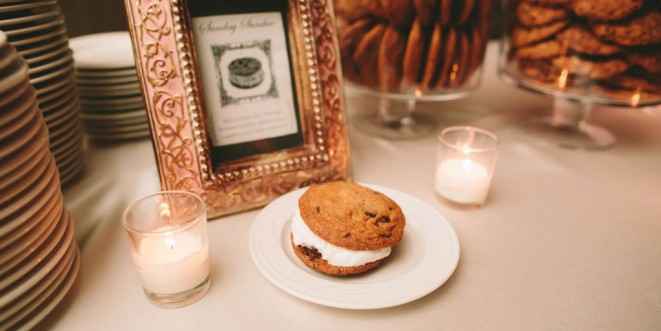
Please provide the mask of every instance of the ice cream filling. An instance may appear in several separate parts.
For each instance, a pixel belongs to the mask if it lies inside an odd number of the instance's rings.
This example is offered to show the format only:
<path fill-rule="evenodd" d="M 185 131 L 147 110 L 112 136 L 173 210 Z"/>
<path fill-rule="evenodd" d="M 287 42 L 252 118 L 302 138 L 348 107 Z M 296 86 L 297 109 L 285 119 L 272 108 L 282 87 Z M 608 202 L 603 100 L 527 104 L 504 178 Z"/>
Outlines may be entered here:
<path fill-rule="evenodd" d="M 333 245 L 325 241 L 313 233 L 307 226 L 300 215 L 298 209 L 293 218 L 291 228 L 294 245 L 315 248 L 321 255 L 321 257 L 331 265 L 342 267 L 354 267 L 359 266 L 385 258 L 390 254 L 392 248 L 388 247 L 375 250 L 361 251 L 351 250 Z"/>

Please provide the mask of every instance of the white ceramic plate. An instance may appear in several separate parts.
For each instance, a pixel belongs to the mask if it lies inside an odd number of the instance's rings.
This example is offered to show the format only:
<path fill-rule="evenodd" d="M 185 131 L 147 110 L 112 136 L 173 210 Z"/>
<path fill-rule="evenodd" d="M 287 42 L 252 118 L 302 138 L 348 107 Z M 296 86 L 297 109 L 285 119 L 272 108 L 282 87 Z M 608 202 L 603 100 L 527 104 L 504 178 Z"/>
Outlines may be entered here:
<path fill-rule="evenodd" d="M 14 328 L 18 330 L 29 330 L 33 328 L 55 308 L 65 296 L 74 284 L 79 270 L 80 262 L 80 254 L 77 248 L 74 246 L 74 261 L 67 274 L 66 277 L 60 284 L 40 305 L 32 310 L 28 309 L 24 309 L 21 311 L 31 311 L 31 313 L 25 317 L 19 322 L 13 325 L 7 325 L 11 328 Z M 46 291 L 50 293 L 50 288 Z M 36 299 L 35 302 L 40 300 Z"/>
<path fill-rule="evenodd" d="M 17 229 L 0 237 L 0 249 L 7 250 L 12 249 L 12 244 L 18 240 L 22 246 L 23 239 L 24 241 L 27 236 L 26 231 L 29 231 L 36 227 L 45 227 L 45 220 L 52 219 L 61 213 L 61 212 L 64 207 L 63 198 L 63 194 L 57 194 L 47 201 L 47 204 L 43 206 L 41 210 L 34 215 L 34 217 L 30 218 Z"/>
<path fill-rule="evenodd" d="M 94 124 L 99 123 L 99 125 L 109 123 L 112 125 L 118 124 L 133 123 L 140 123 L 147 122 L 148 118 L 144 108 L 135 111 L 131 111 L 114 113 L 110 112 L 106 113 L 93 113 L 91 114 L 83 113 L 79 116 L 83 121 L 90 124 Z"/>
<path fill-rule="evenodd" d="M 5 319 L 0 322 L 0 329 L 15 329 L 8 326 L 16 323 L 34 311 L 38 310 L 38 306 L 47 301 L 48 297 L 53 294 L 63 281 L 65 277 L 61 277 L 64 278 L 54 282 L 44 291 L 26 306 L 18 312 Z M 77 248 L 73 242 L 63 245 L 66 249 L 63 256 L 60 259 L 57 264 L 50 269 L 47 275 L 54 273 L 59 268 L 61 264 L 68 265 L 70 260 L 73 259 L 77 252 Z M 42 278 L 39 283 L 33 285 L 33 287 L 29 289 L 23 295 L 31 291 L 47 278 Z M 20 299 L 20 296 L 14 299 L 15 300 Z"/>
<path fill-rule="evenodd" d="M 123 113 L 136 111 L 140 110 L 144 112 L 145 110 L 145 105 L 141 97 L 137 102 L 133 101 L 128 103 L 106 104 L 83 104 L 81 99 L 81 112 L 84 114 L 100 114 L 119 113 Z"/>
<path fill-rule="evenodd" d="M 87 133 L 88 137 L 93 140 L 98 141 L 103 141 L 107 142 L 126 139 L 134 139 L 150 137 L 150 130 L 142 130 L 140 131 L 121 133 L 107 133 L 97 134 L 93 132 Z"/>
<path fill-rule="evenodd" d="M 39 114 L 39 109 L 36 100 L 34 100 L 26 109 L 22 110 L 24 116 L 19 116 L 18 118 L 4 126 L 0 132 L 0 141 L 3 141 L 20 130 L 24 130 L 33 120 L 33 118 L 38 116 L 41 117 Z M 11 108 L 8 112 L 12 112 Z"/>
<path fill-rule="evenodd" d="M 21 102 L 29 102 L 33 97 L 32 93 L 27 91 L 28 89 L 33 91 L 33 88 L 30 86 L 29 79 L 26 79 L 19 83 L 19 85 L 6 92 L 1 94 L 0 99 L 0 108 L 7 109 L 10 107 L 14 108 L 15 107 L 14 103 Z M 8 119 L 3 115 L 0 119 L 0 125 L 4 125 Z"/>
<path fill-rule="evenodd" d="M 61 194 L 56 170 L 48 174 L 43 174 L 43 178 L 39 183 L 19 197 L 8 206 L 0 209 L 0 221 L 3 225 L 0 229 L 0 235 L 3 235 L 17 228 L 26 222 L 43 208 L 44 204 L 52 198 L 54 194 Z"/>
<path fill-rule="evenodd" d="M 137 79 L 137 72 L 135 68 L 125 69 L 101 70 L 82 70 L 78 69 L 76 72 L 76 77 L 84 79 L 99 80 L 110 79 L 131 77 Z"/>
<path fill-rule="evenodd" d="M 25 167 L 31 169 L 34 165 L 34 170 L 32 170 L 23 175 L 12 175 L 11 185 L 3 187 L 0 196 L 0 205 L 3 205 L 19 196 L 25 192 L 39 180 L 41 175 L 47 173 L 46 171 L 52 163 L 51 157 L 43 157 L 40 159 L 35 159 L 31 160 L 25 164 Z"/>
<path fill-rule="evenodd" d="M 76 76 L 76 83 L 80 86 L 98 87 L 110 85 L 117 84 L 138 83 L 138 79 L 137 75 L 127 75 L 129 76 L 124 76 L 104 78 L 88 78 Z"/>
<path fill-rule="evenodd" d="M 52 6 L 52 5 L 56 4 L 56 1 L 50 0 L 52 1 L 38 1 L 31 3 L 25 3 L 21 4 L 9 5 L 0 6 L 0 13 L 4 13 L 29 9 L 40 7 Z"/>
<path fill-rule="evenodd" d="M 34 150 L 34 157 L 27 158 L 24 162 L 22 162 L 17 166 L 6 172 L 7 176 L 3 176 L 0 180 L 0 192 L 4 192 L 6 190 L 10 190 L 17 185 L 22 185 L 21 183 L 25 181 L 24 177 L 28 175 L 28 173 L 34 173 L 37 166 L 47 158 L 51 157 L 47 147 L 45 148 L 25 149 L 28 150 Z M 13 167 L 15 163 L 11 162 L 9 165 Z M 0 194 L 1 197 L 4 194 Z"/>
<path fill-rule="evenodd" d="M 61 28 L 41 34 L 32 35 L 31 33 L 27 38 L 17 39 L 11 43 L 16 47 L 19 52 L 19 54 L 24 55 L 22 52 L 32 48 L 41 47 L 45 45 L 49 45 L 57 40 L 59 40 L 67 35 L 67 31 L 65 26 L 61 26 Z"/>
<path fill-rule="evenodd" d="M 75 255 L 73 250 L 71 254 L 67 254 L 71 256 L 65 256 L 57 266 L 43 279 L 31 289 L 4 307 L 0 307 L 0 323 L 19 312 L 24 311 L 23 308 L 30 303 L 38 300 L 39 297 L 46 296 L 53 292 L 48 290 L 59 285 L 64 279 L 73 264 Z"/>
<path fill-rule="evenodd" d="M 8 26 L 30 22 L 52 17 L 57 16 L 60 14 L 59 10 L 53 10 L 42 13 L 26 16 L 13 18 L 11 19 L 0 20 L 0 26 Z"/>
<path fill-rule="evenodd" d="M 73 50 L 77 68 L 84 69 L 112 69 L 135 68 L 135 64 L 130 36 L 128 31 L 101 33 L 82 36 L 70 39 L 69 47 Z"/>
<path fill-rule="evenodd" d="M 144 105 L 142 96 L 141 96 L 139 90 L 135 95 L 131 96 L 110 97 L 98 98 L 86 98 L 82 95 L 80 99 L 80 104 L 85 107 L 94 108 L 95 106 L 104 107 L 109 107 L 127 105 L 132 105 L 137 104 Z"/>
<path fill-rule="evenodd" d="M 29 112 L 33 105 L 37 104 L 36 98 L 36 94 L 32 88 L 28 89 L 28 85 L 22 85 L 14 89 L 18 89 L 20 94 L 12 94 L 7 100 L 3 100 L 0 103 L 0 107 L 3 111 L 3 113 L 0 117 L 0 127 L 12 126 L 14 121 L 19 117 L 24 116 L 26 112 Z M 12 97 L 12 101 L 8 99 Z"/>
<path fill-rule="evenodd" d="M 23 128 L 9 139 L 3 139 L 3 145 L 0 149 L 0 159 L 2 159 L 14 152 L 20 148 L 26 148 L 25 145 L 28 141 L 31 141 L 34 136 L 40 133 L 41 131 L 46 129 L 41 117 L 39 116 L 32 117 L 29 113 L 26 113 L 26 116 L 30 116 L 32 120 L 22 127 Z"/>
<path fill-rule="evenodd" d="M 66 252 L 69 246 L 73 244 L 74 240 L 73 233 L 73 222 L 65 209 L 61 219 L 57 220 L 57 227 L 53 235 L 49 238 L 48 247 L 40 248 L 39 258 L 28 259 L 26 263 L 22 264 L 3 278 L 0 282 L 1 286 L 4 290 L 3 295 L 0 299 L 0 306 L 3 306 L 20 296 L 35 285 L 55 267 L 60 261 Z M 7 284 L 12 286 L 7 288 Z"/>
<path fill-rule="evenodd" d="M 295 256 L 290 243 L 290 224 L 292 216 L 297 209 L 297 201 L 307 188 L 300 189 L 284 195 L 270 203 L 258 214 L 251 227 L 249 239 L 250 254 L 255 264 L 262 274 L 277 287 L 292 295 L 307 301 L 327 306 L 350 309 L 374 309 L 394 306 L 410 302 L 426 295 L 438 288 L 449 278 L 456 268 L 459 257 L 459 242 L 453 228 L 444 217 L 431 207 L 413 196 L 393 189 L 372 185 L 365 185 L 385 194 L 398 203 L 406 216 L 407 223 L 404 232 L 404 237 L 391 256 L 381 266 L 364 274 L 350 277 L 336 277 L 324 275 L 307 267 Z"/>
<path fill-rule="evenodd" d="M 63 35 L 59 35 L 51 36 L 51 38 L 47 40 L 36 45 L 31 45 L 28 47 L 23 47 L 17 48 L 18 53 L 25 58 L 29 59 L 44 51 L 63 45 L 68 48 L 68 39 L 67 34 Z"/>
<path fill-rule="evenodd" d="M 0 168 L 0 180 L 6 180 L 3 177 L 7 176 L 18 170 L 16 168 L 20 167 L 33 158 L 39 152 L 47 151 L 49 140 L 46 130 L 45 130 L 33 138 L 25 144 L 31 146 L 31 148 L 26 148 L 20 149 L 16 152 L 4 158 L 0 159 L 2 165 Z"/>
<path fill-rule="evenodd" d="M 66 227 L 62 226 L 58 227 L 58 221 L 62 213 L 53 216 L 53 218 L 44 220 L 40 226 L 36 227 L 34 237 L 28 236 L 24 239 L 32 239 L 19 241 L 18 245 L 15 245 L 9 248 L 3 257 L 0 266 L 0 275 L 3 275 L 3 283 L 5 279 L 11 281 L 20 278 L 19 273 L 23 270 L 26 272 L 49 254 L 57 243 L 57 240 L 52 240 L 57 236 L 59 232 L 53 232 L 57 229 L 63 234 Z M 18 278 L 11 278 L 16 275 Z M 11 269 L 18 266 L 15 270 Z M 62 237 L 59 235 L 58 240 Z"/>
<path fill-rule="evenodd" d="M 39 31 L 44 30 L 58 26 L 63 26 L 65 23 L 64 17 L 60 15 L 51 21 L 32 26 L 7 31 L 6 34 L 11 37 L 15 37 L 19 36 L 23 34 L 34 33 Z"/>

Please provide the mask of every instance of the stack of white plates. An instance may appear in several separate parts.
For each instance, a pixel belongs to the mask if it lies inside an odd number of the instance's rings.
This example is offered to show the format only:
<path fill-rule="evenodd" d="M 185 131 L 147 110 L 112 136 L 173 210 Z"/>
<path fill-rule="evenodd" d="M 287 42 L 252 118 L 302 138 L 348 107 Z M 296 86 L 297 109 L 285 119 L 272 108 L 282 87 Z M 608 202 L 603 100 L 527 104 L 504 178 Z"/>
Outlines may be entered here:
<path fill-rule="evenodd" d="M 81 105 L 81 117 L 87 134 L 92 140 L 101 141 L 113 141 L 148 137 L 150 134 L 148 121 L 138 80 L 130 36 L 127 31 L 95 34 L 72 38 L 70 44 L 74 56 L 76 71 L 76 83 Z"/>
<path fill-rule="evenodd" d="M 26 59 L 29 69 L 30 83 L 35 87 L 40 108 L 50 135 L 50 147 L 61 175 L 61 180 L 64 185 L 73 179 L 83 168 L 84 151 L 82 129 L 78 115 L 78 101 L 75 91 L 73 59 L 69 48 L 64 18 L 56 1 L 12 0 L 0 0 L 0 30 L 5 32 L 9 43 L 13 45 L 21 56 Z"/>
<path fill-rule="evenodd" d="M 80 262 L 78 249 L 74 239 L 74 222 L 64 205 L 59 174 L 53 155 L 48 147 L 49 135 L 37 102 L 36 90 L 29 84 L 28 67 L 24 60 L 7 41 L 6 35 L 0 31 L 0 231 L 0 330 L 29 329 L 46 316 L 61 300 L 71 287 L 76 277 Z"/>

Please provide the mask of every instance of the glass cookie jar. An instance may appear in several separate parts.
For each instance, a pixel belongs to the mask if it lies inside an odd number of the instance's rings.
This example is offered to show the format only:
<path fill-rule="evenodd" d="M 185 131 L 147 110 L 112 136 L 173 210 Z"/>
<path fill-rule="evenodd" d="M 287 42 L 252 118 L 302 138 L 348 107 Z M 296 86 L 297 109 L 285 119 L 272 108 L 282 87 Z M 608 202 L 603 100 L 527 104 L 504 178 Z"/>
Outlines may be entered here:
<path fill-rule="evenodd" d="M 360 129 L 379 135 L 394 138 L 419 136 L 430 132 L 433 126 L 429 119 L 422 120 L 414 115 L 416 101 L 437 101 L 457 99 L 465 96 L 479 85 L 482 64 L 489 32 L 489 25 L 493 2 L 489 0 L 334 0 L 343 73 L 348 86 L 359 93 L 379 98 L 377 117 L 356 118 L 356 123 Z"/>
<path fill-rule="evenodd" d="M 504 6 L 508 25 L 504 30 L 499 65 L 499 75 L 505 81 L 530 90 L 555 96 L 552 116 L 537 121 L 539 132 L 544 131 L 562 146 L 591 149 L 600 149 L 612 146 L 616 139 L 607 129 L 596 126 L 587 121 L 594 104 L 614 106 L 639 107 L 661 103 L 661 3 L 656 0 L 504 0 Z"/>

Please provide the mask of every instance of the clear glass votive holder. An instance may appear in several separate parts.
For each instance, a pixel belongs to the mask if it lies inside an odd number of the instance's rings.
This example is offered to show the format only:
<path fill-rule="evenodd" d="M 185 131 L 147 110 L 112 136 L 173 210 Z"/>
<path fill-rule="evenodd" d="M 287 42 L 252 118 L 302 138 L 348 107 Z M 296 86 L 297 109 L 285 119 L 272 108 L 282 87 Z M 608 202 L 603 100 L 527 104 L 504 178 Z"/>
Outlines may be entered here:
<path fill-rule="evenodd" d="M 495 167 L 500 143 L 498 137 L 491 132 L 478 128 L 467 126 L 457 126 L 444 129 L 438 136 L 435 182 L 436 193 L 441 199 L 453 207 L 466 208 L 474 208 L 484 206 L 488 195 Z"/>
<path fill-rule="evenodd" d="M 124 212 L 122 223 L 129 242 L 131 253 L 145 293 L 152 303 L 160 307 L 173 308 L 184 306 L 196 301 L 206 294 L 210 286 L 209 250 L 207 228 L 206 204 L 198 195 L 182 191 L 165 191 L 144 197 L 130 204 Z"/>

